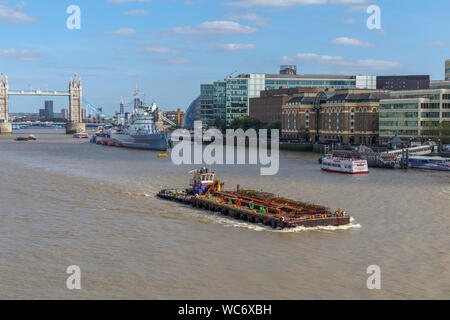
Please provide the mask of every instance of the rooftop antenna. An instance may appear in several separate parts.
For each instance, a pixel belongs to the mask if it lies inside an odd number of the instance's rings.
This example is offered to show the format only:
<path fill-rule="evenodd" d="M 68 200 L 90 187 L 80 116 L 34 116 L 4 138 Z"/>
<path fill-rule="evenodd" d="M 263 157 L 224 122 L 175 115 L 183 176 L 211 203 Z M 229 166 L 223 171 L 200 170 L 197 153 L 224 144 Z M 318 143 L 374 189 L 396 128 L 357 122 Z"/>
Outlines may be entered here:
<path fill-rule="evenodd" d="M 238 72 L 236 69 L 235 71 L 228 75 L 227 78 L 231 78 L 232 76 Z"/>

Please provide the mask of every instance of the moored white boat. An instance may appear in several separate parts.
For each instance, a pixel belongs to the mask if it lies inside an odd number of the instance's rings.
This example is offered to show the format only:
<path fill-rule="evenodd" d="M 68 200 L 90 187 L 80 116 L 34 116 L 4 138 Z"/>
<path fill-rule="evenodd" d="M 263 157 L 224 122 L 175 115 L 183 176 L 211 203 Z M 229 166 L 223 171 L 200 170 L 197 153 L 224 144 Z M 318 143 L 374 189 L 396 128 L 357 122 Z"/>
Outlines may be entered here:
<path fill-rule="evenodd" d="M 327 172 L 331 172 L 349 174 L 369 174 L 368 163 L 366 160 L 348 158 L 336 157 L 330 155 L 322 158 L 322 170 Z"/>

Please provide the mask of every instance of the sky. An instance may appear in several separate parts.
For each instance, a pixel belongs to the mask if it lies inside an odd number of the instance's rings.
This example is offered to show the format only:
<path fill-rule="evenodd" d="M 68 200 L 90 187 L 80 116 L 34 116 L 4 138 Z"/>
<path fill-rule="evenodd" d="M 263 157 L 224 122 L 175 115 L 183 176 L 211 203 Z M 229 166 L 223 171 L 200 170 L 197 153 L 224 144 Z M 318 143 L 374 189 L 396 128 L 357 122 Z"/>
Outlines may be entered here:
<path fill-rule="evenodd" d="M 136 87 L 140 89 L 146 102 L 156 101 L 164 110 L 185 109 L 200 93 L 200 84 L 222 79 L 233 73 L 278 73 L 280 64 L 296 64 L 300 74 L 392 75 L 397 74 L 429 74 L 433 80 L 443 80 L 445 59 L 450 59 L 450 1 L 446 0 L 230 0 L 39 0 L 18 1 L 0 0 L 0 72 L 8 74 L 10 90 L 68 90 L 69 79 L 75 72 L 82 78 L 84 95 L 89 102 L 112 114 L 118 110 L 121 97 L 129 102 Z M 10 112 L 36 112 L 43 107 L 45 97 L 10 97 Z M 367 8 L 371 5 L 379 5 L 381 16 L 381 29 L 369 29 Z M 69 29 L 66 22 L 71 15 L 66 11 L 71 4 L 80 7 L 80 29 Z M 56 98 L 55 111 L 68 106 L 68 99 Z"/>

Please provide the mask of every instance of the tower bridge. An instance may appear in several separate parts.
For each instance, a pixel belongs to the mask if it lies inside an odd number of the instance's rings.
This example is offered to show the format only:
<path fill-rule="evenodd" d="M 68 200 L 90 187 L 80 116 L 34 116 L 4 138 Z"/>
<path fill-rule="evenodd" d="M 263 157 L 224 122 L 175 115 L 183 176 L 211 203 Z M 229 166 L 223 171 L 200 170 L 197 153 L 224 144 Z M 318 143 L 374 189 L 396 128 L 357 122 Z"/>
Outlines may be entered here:
<path fill-rule="evenodd" d="M 51 91 L 47 90 L 45 91 L 37 90 L 33 91 L 29 90 L 9 90 L 9 86 L 8 77 L 2 73 L 0 76 L 0 134 L 8 134 L 12 133 L 12 125 L 9 121 L 9 96 L 46 96 L 69 97 L 69 117 L 70 123 L 67 124 L 66 129 L 66 134 L 71 134 L 85 131 L 85 124 L 83 123 L 82 110 L 82 102 L 83 100 L 81 79 L 75 74 L 73 78 L 70 79 L 69 87 L 69 91 Z"/>

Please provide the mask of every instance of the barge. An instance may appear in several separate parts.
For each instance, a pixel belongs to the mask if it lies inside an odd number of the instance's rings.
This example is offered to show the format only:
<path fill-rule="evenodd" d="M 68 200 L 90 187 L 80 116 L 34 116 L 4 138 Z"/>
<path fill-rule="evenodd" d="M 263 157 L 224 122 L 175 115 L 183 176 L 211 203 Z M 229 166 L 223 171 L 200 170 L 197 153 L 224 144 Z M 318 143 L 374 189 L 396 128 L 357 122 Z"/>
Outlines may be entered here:
<path fill-rule="evenodd" d="M 277 229 L 303 227 L 307 228 L 325 226 L 341 226 L 350 224 L 351 218 L 346 212 L 340 209 L 333 212 L 329 208 L 311 203 L 293 200 L 260 191 L 241 189 L 239 185 L 232 191 L 223 191 L 223 185 L 221 181 L 215 179 L 215 173 L 205 168 L 192 171 L 193 177 L 191 181 L 191 187 L 187 189 L 166 189 L 162 190 L 158 193 L 158 197 L 162 199 L 183 203 L 197 208 L 220 213 L 222 215 L 246 222 L 257 224 L 262 224 Z"/>

